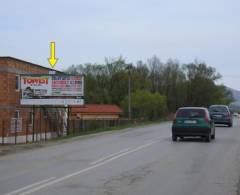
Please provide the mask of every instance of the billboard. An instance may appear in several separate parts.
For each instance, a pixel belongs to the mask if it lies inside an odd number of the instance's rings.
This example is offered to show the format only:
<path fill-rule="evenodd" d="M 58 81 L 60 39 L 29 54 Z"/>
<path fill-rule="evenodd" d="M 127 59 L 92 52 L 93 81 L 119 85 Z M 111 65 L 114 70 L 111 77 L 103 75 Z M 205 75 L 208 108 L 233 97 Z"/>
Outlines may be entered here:
<path fill-rule="evenodd" d="M 21 104 L 26 105 L 82 105 L 83 101 L 82 97 L 84 96 L 84 77 L 81 75 L 21 75 L 20 79 L 21 81 Z"/>

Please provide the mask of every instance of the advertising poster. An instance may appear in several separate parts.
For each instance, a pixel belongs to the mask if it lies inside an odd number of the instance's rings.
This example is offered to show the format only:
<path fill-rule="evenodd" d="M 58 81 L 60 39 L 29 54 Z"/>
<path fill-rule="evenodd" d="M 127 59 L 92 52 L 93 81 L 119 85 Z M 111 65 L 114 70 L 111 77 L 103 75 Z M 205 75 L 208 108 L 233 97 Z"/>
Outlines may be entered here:
<path fill-rule="evenodd" d="M 51 84 L 52 86 L 52 80 L 51 76 L 25 76 L 21 77 L 21 82 L 22 98 L 25 99 L 33 99 L 46 96 L 51 96 L 52 94 L 52 89 Z"/>
<path fill-rule="evenodd" d="M 52 96 L 83 96 L 83 77 L 81 76 L 53 76 L 52 79 Z"/>
<path fill-rule="evenodd" d="M 71 75 L 21 75 L 21 94 L 22 96 L 20 101 L 22 105 L 82 105 L 83 101 L 82 97 L 84 96 L 84 77 L 80 75 L 75 76 Z"/>

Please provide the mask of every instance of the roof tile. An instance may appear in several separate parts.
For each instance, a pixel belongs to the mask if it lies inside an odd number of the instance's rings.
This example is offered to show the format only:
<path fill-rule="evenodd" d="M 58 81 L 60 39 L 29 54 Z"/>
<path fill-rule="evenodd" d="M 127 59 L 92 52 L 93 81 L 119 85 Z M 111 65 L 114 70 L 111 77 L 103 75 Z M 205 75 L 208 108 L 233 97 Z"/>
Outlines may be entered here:
<path fill-rule="evenodd" d="M 97 104 L 88 104 L 81 106 L 77 106 L 71 107 L 71 112 L 74 113 L 108 113 L 121 114 L 122 112 L 121 108 L 120 108 L 116 105 Z"/>

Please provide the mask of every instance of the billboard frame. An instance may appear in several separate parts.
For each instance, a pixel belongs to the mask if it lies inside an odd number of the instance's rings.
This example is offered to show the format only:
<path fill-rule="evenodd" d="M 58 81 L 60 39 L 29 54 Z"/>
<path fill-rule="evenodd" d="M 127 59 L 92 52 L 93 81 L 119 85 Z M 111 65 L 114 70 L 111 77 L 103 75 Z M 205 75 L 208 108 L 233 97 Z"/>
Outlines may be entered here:
<path fill-rule="evenodd" d="M 85 80 L 85 75 L 83 74 L 67 74 L 61 73 L 63 74 L 58 73 L 56 74 L 19 74 L 19 78 L 20 82 L 19 84 L 20 88 L 20 108 L 32 108 L 33 114 L 32 134 L 33 138 L 32 138 L 34 143 L 35 129 L 35 114 L 36 110 L 34 109 L 39 108 L 41 109 L 46 108 L 62 108 L 66 110 L 67 114 L 67 122 L 66 135 L 69 135 L 69 127 L 70 129 L 69 122 L 69 118 L 71 107 L 69 106 L 83 106 L 84 104 L 84 98 L 85 86 L 84 88 Z M 49 96 L 51 98 L 35 98 L 31 100 L 38 101 L 40 100 L 45 101 L 54 101 L 54 100 L 58 101 L 62 100 L 64 102 L 60 104 L 29 104 L 22 104 L 22 100 L 24 100 L 22 97 L 22 77 L 25 76 L 37 76 L 52 76 L 50 77 L 57 76 L 81 76 L 82 78 L 82 96 Z M 67 100 L 72 101 L 83 101 L 79 104 L 68 104 Z M 54 99 L 54 97 L 59 97 L 56 99 Z M 24 99 L 27 100 L 27 99 L 28 98 Z"/>
<path fill-rule="evenodd" d="M 85 80 L 85 75 L 83 74 L 62 74 L 56 73 L 58 74 L 22 74 L 18 75 L 20 76 L 20 105 L 25 106 L 46 106 L 57 107 L 75 106 L 79 106 L 84 105 L 84 96 L 85 86 L 84 88 Z M 31 77 L 46 76 L 51 77 L 51 78 L 55 76 L 70 76 L 68 77 L 75 76 L 80 76 L 82 79 L 82 95 L 80 96 L 68 95 L 70 96 L 64 95 L 66 96 L 44 96 L 37 98 L 23 98 L 22 85 L 22 77 L 27 77 L 27 76 Z M 38 104 L 33 102 L 42 102 L 42 104 Z M 29 102 L 28 104 L 28 100 L 33 100 L 32 101 L 33 103 Z M 46 101 L 50 101 L 49 103 Z"/>

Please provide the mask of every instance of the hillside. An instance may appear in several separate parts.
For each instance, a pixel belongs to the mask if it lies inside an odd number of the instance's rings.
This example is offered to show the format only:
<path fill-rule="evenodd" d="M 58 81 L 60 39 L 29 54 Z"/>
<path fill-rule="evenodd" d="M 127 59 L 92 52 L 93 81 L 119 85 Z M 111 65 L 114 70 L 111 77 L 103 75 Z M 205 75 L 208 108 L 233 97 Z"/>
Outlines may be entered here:
<path fill-rule="evenodd" d="M 240 91 L 233 89 L 228 87 L 228 89 L 232 92 L 233 96 L 236 101 L 240 101 Z"/>

